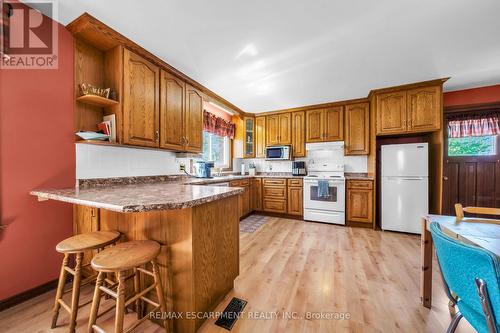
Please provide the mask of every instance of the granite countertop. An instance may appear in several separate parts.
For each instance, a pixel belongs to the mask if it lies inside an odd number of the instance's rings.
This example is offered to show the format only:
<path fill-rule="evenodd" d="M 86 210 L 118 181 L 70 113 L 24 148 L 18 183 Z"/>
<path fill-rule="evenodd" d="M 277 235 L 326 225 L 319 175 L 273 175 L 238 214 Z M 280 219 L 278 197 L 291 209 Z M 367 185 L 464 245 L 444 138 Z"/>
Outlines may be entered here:
<path fill-rule="evenodd" d="M 156 210 L 168 210 L 188 208 L 242 193 L 244 189 L 236 187 L 224 187 L 192 185 L 186 185 L 173 182 L 158 182 L 156 183 L 146 183 L 122 185 L 116 185 L 101 187 L 58 189 L 44 189 L 31 191 L 30 194 L 43 199 L 49 199 L 98 208 L 106 209 L 118 212 L 140 212 Z"/>
<path fill-rule="evenodd" d="M 376 177 L 372 174 L 368 173 L 345 173 L 345 178 L 348 180 L 374 180 L 375 178 Z"/>

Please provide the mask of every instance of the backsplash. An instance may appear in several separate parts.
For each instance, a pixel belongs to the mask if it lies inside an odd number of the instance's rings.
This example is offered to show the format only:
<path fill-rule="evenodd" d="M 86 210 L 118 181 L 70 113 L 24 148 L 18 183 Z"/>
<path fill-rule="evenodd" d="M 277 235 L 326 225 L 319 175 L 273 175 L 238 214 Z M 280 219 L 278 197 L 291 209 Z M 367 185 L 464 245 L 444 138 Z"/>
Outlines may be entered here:
<path fill-rule="evenodd" d="M 166 151 L 145 149 L 129 148 L 83 144 L 76 144 L 76 179 L 82 179 L 124 177 L 166 175 L 171 175 L 182 174 L 179 170 L 179 164 L 185 164 L 189 169 L 189 164 L 190 158 L 177 158 L 176 153 Z"/>
<path fill-rule="evenodd" d="M 241 164 L 244 163 L 246 171 L 248 171 L 248 165 L 253 162 L 255 164 L 257 172 L 292 172 L 292 161 L 267 161 L 262 158 L 256 158 L 254 159 L 233 159 L 233 171 L 237 172 L 241 172 Z M 367 158 L 366 154 L 361 156 L 343 156 L 343 161 L 345 168 L 345 172 L 366 173 L 367 171 Z M 293 161 L 304 161 L 308 164 L 310 159 L 306 157 L 307 158 L 297 158 Z"/>

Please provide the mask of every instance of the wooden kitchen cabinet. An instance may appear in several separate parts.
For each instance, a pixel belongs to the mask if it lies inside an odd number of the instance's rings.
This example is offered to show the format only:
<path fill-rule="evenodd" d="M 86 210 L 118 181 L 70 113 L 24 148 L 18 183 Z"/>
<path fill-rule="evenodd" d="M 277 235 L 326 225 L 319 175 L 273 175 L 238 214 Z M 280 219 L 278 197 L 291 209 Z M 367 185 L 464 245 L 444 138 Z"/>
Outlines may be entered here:
<path fill-rule="evenodd" d="M 356 222 L 369 224 L 371 227 L 373 224 L 373 206 L 374 202 L 373 193 L 373 180 L 347 180 L 346 213 L 348 222 Z"/>
<path fill-rule="evenodd" d="M 441 121 L 442 113 L 441 100 L 442 90 L 441 86 L 431 86 L 427 87 L 423 87 L 410 90 L 407 93 L 407 102 L 408 118 L 409 122 L 408 126 L 408 130 L 412 132 L 424 132 L 437 130 L 441 128 Z"/>
<path fill-rule="evenodd" d="M 303 186 L 302 179 L 289 179 L 287 184 L 288 188 L 287 203 L 287 213 L 291 215 L 303 215 Z"/>
<path fill-rule="evenodd" d="M 230 182 L 230 186 L 233 187 L 240 187 L 244 188 L 244 192 L 239 195 L 239 212 L 240 218 L 248 214 L 252 211 L 252 196 L 251 194 L 252 190 L 250 186 L 250 179 L 245 179 L 241 180 L 235 180 Z"/>
<path fill-rule="evenodd" d="M 75 235 L 92 232 L 99 231 L 99 210 L 98 208 L 79 205 L 74 204 L 73 207 L 73 234 Z M 87 250 L 89 251 L 84 251 L 84 255 L 82 261 L 82 265 L 86 265 L 90 263 L 93 257 L 98 252 L 95 250 Z M 94 274 L 93 270 L 90 266 L 82 267 L 82 269 L 84 276 L 90 276 Z"/>
<path fill-rule="evenodd" d="M 330 108 L 310 110 L 306 112 L 306 142 L 319 142 L 340 141 L 344 139 L 343 128 L 344 121 L 343 116 L 343 106 L 328 107 Z"/>
<path fill-rule="evenodd" d="M 283 213 L 287 213 L 287 184 L 286 179 L 282 178 L 263 178 L 263 183 L 262 187 L 263 195 L 263 210 L 268 212 Z"/>
<path fill-rule="evenodd" d="M 203 136 L 202 138 L 203 126 L 203 97 L 200 91 L 188 84 L 186 84 L 186 99 L 184 128 L 185 136 L 185 151 L 198 153 L 202 151 L 202 144 Z"/>
<path fill-rule="evenodd" d="M 369 155 L 369 139 L 370 125 L 369 121 L 370 103 L 357 103 L 355 104 L 350 104 L 345 106 L 345 155 Z"/>
<path fill-rule="evenodd" d="M 252 189 L 251 193 L 252 197 L 252 206 L 253 210 L 258 211 L 262 211 L 262 179 L 260 178 L 255 178 L 253 179 L 252 180 Z"/>
<path fill-rule="evenodd" d="M 282 144 L 284 145 L 291 144 L 292 138 L 292 119 L 290 113 L 284 113 L 280 114 L 271 115 L 266 117 L 266 145 L 278 145 Z"/>
<path fill-rule="evenodd" d="M 184 149 L 184 134 L 185 90 L 185 82 L 173 75 L 163 70 L 161 71 L 160 88 L 160 147 L 180 151 Z"/>
<path fill-rule="evenodd" d="M 377 134 L 398 134 L 406 132 L 407 115 L 406 108 L 406 91 L 399 91 L 395 92 L 392 92 L 380 94 L 376 96 L 376 103 L 377 107 L 376 111 L 377 117 Z"/>
<path fill-rule="evenodd" d="M 255 118 L 253 117 L 244 117 L 244 147 L 243 149 L 245 158 L 251 158 L 255 157 L 255 125 L 254 127 Z"/>
<path fill-rule="evenodd" d="M 305 111 L 292 112 L 292 153 L 293 157 L 306 157 L 305 142 Z"/>
<path fill-rule="evenodd" d="M 159 147 L 159 78 L 160 68 L 138 55 L 124 48 L 123 77 L 123 142 L 126 144 L 149 147 Z"/>
<path fill-rule="evenodd" d="M 442 84 L 394 91 L 383 93 L 377 93 L 375 100 L 376 104 L 377 124 L 376 122 L 377 135 L 387 135 L 404 134 L 435 131 L 441 129 L 442 105 Z"/>
<path fill-rule="evenodd" d="M 260 117 L 255 117 L 255 157 L 258 158 L 265 158 L 265 156 L 266 150 L 265 152 L 266 144 L 266 117 L 264 116 L 258 116 Z"/>

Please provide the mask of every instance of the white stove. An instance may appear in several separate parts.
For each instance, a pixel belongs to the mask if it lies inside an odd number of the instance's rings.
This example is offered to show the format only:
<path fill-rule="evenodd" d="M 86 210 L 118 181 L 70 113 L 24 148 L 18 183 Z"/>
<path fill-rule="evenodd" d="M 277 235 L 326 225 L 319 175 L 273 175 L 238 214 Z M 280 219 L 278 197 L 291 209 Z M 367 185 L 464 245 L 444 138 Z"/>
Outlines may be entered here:
<path fill-rule="evenodd" d="M 304 220 L 345 225 L 345 188 L 344 165 L 332 160 L 328 158 L 317 158 L 309 160 L 308 167 L 308 174 L 304 179 L 304 195 L 303 199 L 304 209 Z"/>

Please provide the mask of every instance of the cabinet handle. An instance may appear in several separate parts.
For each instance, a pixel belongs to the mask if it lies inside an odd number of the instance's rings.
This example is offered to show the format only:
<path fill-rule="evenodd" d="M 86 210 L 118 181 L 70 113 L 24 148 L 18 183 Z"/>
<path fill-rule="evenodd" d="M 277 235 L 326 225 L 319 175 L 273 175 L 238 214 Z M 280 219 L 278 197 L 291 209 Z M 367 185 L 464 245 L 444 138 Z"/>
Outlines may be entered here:
<path fill-rule="evenodd" d="M 159 133 L 158 129 L 155 133 L 155 141 L 158 142 L 159 140 Z"/>

